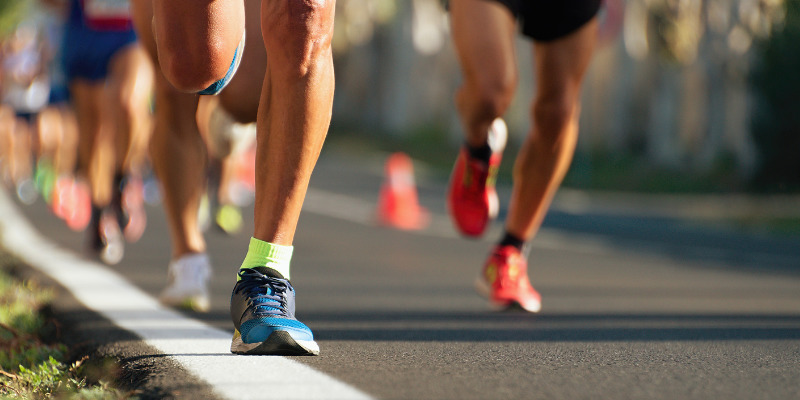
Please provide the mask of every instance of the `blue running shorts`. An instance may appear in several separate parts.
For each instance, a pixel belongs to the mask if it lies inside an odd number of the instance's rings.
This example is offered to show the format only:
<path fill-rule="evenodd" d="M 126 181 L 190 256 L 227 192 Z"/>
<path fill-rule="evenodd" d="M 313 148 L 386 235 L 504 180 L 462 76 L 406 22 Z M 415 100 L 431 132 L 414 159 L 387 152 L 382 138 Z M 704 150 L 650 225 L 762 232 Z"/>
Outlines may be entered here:
<path fill-rule="evenodd" d="M 90 28 L 87 24 L 77 1 L 73 1 L 71 13 L 66 23 L 62 47 L 62 65 L 67 81 L 79 78 L 95 81 L 104 79 L 108 73 L 108 68 L 112 57 L 121 49 L 135 42 L 137 38 L 132 27 L 120 30 L 98 30 Z"/>

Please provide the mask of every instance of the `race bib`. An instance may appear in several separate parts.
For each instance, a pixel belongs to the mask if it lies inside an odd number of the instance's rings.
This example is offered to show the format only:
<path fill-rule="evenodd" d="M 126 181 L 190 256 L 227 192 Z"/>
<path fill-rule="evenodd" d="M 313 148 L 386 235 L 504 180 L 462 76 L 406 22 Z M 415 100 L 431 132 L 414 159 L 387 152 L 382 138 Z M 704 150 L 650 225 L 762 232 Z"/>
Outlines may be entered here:
<path fill-rule="evenodd" d="M 131 19 L 130 4 L 129 0 L 83 0 L 83 10 L 88 25 L 93 28 L 103 30 L 121 30 L 130 28 L 131 24 Z"/>

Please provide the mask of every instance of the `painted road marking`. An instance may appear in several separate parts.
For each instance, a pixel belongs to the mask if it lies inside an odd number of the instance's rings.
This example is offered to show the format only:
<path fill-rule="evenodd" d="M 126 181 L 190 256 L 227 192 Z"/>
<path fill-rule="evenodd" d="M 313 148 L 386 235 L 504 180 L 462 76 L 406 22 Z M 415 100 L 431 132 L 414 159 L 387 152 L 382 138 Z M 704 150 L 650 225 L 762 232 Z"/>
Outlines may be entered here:
<path fill-rule="evenodd" d="M 0 189 L 0 239 L 5 247 L 27 263 L 53 278 L 73 294 L 86 307 L 99 313 L 120 327 L 140 336 L 145 343 L 173 358 L 194 375 L 211 385 L 220 396 L 233 399 L 262 399 L 267 392 L 271 398 L 286 399 L 370 399 L 368 395 L 348 385 L 298 362 L 282 357 L 237 356 L 230 353 L 229 349 L 232 332 L 221 330 L 161 306 L 157 300 L 128 282 L 118 274 L 101 264 L 82 259 L 73 253 L 60 248 L 40 235 L 23 216 L 4 191 Z"/>

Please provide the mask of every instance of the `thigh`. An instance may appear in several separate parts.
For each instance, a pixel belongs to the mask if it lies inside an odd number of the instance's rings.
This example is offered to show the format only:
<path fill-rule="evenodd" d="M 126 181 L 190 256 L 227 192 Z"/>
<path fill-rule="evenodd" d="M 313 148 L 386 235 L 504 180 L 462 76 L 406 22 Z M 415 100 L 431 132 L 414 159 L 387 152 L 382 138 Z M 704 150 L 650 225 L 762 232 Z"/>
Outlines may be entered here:
<path fill-rule="evenodd" d="M 219 95 L 220 101 L 225 110 L 238 122 L 243 123 L 255 122 L 257 113 L 261 89 L 265 74 L 267 61 L 267 56 L 261 32 L 260 15 L 261 0 L 245 0 L 245 15 L 246 41 L 241 63 L 233 79 Z"/>
<path fill-rule="evenodd" d="M 449 5 L 452 35 L 464 76 L 467 81 L 478 81 L 487 77 L 516 76 L 516 60 L 514 46 L 514 41 L 516 26 L 515 18 L 510 9 L 499 2 L 482 0 L 452 0 Z"/>
<path fill-rule="evenodd" d="M 158 63 L 156 43 L 153 33 L 153 5 L 151 0 L 136 0 L 131 2 L 131 10 L 133 25 L 140 43 L 144 47 L 154 64 L 158 67 Z"/>
<path fill-rule="evenodd" d="M 574 97 L 578 96 L 581 82 L 591 59 L 596 43 L 597 22 L 595 18 L 585 24 L 575 32 L 556 40 L 544 42 L 535 42 L 534 47 L 535 68 L 538 98 L 569 95 Z"/>
<path fill-rule="evenodd" d="M 148 98 L 152 90 L 153 80 L 152 66 L 144 49 L 139 43 L 134 43 L 118 50 L 111 59 L 109 66 L 109 75 L 107 81 L 107 88 L 114 101 L 123 105 L 146 107 Z"/>

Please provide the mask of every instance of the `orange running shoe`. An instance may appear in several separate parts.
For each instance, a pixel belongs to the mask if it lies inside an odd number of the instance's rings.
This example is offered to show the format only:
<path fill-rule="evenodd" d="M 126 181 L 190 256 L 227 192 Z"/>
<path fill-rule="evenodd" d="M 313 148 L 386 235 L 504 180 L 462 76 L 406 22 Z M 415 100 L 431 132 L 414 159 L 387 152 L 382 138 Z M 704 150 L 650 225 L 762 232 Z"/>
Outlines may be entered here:
<path fill-rule="evenodd" d="M 492 154 L 488 164 L 482 161 L 471 157 L 466 147 L 462 147 L 451 175 L 447 200 L 449 212 L 458 230 L 466 236 L 477 237 L 483 234 L 490 222 L 497 216 L 499 208 L 499 201 L 495 186 L 496 177 L 507 138 L 507 129 L 503 119 L 497 118 L 490 127 L 488 141 Z"/>
<path fill-rule="evenodd" d="M 502 308 L 511 308 L 518 306 L 529 312 L 539 312 L 541 308 L 541 296 L 531 285 L 527 271 L 527 261 L 515 246 L 501 246 L 497 245 L 492 253 L 483 269 L 483 273 L 476 279 L 475 286 L 479 293 L 489 298 L 491 303 Z"/>

